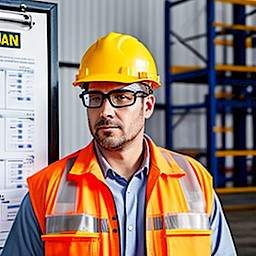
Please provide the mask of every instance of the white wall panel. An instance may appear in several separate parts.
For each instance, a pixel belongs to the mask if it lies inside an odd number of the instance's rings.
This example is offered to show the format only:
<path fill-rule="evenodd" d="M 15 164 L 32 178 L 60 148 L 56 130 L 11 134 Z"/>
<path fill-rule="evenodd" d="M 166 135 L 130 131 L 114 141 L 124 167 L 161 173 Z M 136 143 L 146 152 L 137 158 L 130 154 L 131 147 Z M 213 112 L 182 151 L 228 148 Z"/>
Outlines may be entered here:
<path fill-rule="evenodd" d="M 88 127 L 87 120 L 87 116 L 86 109 L 82 105 L 82 103 L 78 96 L 80 92 L 80 88 L 74 88 L 72 85 L 76 71 L 72 69 L 66 68 L 62 68 L 60 74 L 60 84 L 59 88 L 60 94 L 60 125 L 61 147 L 61 156 L 65 156 L 85 146 L 91 140 L 91 136 Z"/>

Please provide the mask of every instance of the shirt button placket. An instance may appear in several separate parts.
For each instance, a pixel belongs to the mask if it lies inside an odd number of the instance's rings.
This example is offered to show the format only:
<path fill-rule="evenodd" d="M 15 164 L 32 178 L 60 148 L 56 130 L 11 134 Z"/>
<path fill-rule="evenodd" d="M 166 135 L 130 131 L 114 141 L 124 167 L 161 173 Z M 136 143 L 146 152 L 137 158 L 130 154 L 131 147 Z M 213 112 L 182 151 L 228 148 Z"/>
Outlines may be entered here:
<path fill-rule="evenodd" d="M 126 230 L 126 255 L 132 255 L 134 254 L 135 242 L 135 233 L 133 233 L 137 231 L 135 229 L 136 227 L 136 216 L 134 215 L 136 211 L 136 207 L 134 205 L 134 199 L 135 193 L 133 190 L 134 188 L 132 187 L 133 183 L 134 180 L 132 179 L 128 185 L 126 193 L 126 214 L 127 218 L 126 223 L 127 223 Z"/>
<path fill-rule="evenodd" d="M 131 225 L 129 225 L 128 228 L 129 231 L 133 231 L 133 226 Z"/>

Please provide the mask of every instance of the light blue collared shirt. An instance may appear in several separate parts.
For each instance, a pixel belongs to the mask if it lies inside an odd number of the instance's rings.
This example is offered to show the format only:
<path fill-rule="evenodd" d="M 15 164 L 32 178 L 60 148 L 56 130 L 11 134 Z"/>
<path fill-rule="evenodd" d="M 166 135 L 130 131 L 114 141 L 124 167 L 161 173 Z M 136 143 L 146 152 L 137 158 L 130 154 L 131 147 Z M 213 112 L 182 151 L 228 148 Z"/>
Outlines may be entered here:
<path fill-rule="evenodd" d="M 145 138 L 144 141 L 144 152 L 142 164 L 129 181 L 128 181 L 113 170 L 101 153 L 96 143 L 95 142 L 96 153 L 101 167 L 107 183 L 112 193 L 114 199 L 117 212 L 119 228 L 120 248 L 121 256 L 126 256 L 137 255 L 141 256 L 146 255 L 145 236 L 145 214 L 146 186 L 149 169 L 150 157 L 148 144 Z"/>

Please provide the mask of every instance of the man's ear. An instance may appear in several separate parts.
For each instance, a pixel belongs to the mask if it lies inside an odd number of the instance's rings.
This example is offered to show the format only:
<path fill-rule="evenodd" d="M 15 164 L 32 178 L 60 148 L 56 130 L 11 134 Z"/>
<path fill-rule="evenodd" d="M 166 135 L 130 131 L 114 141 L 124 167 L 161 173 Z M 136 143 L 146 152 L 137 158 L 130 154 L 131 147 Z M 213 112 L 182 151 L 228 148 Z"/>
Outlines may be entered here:
<path fill-rule="evenodd" d="M 153 113 L 154 112 L 155 98 L 153 94 L 151 94 L 145 98 L 144 99 L 144 113 L 145 119 L 149 119 Z"/>

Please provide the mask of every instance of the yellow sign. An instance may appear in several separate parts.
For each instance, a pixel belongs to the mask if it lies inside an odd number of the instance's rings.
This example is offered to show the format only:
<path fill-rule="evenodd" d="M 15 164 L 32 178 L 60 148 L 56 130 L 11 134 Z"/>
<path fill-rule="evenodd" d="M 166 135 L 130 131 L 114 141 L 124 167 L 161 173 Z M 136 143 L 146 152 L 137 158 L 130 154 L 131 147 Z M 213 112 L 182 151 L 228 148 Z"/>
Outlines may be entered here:
<path fill-rule="evenodd" d="M 19 48 L 21 47 L 20 42 L 20 33 L 8 32 L 4 31 L 0 31 L 0 47 L 15 48 Z"/>

